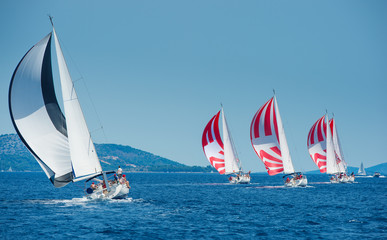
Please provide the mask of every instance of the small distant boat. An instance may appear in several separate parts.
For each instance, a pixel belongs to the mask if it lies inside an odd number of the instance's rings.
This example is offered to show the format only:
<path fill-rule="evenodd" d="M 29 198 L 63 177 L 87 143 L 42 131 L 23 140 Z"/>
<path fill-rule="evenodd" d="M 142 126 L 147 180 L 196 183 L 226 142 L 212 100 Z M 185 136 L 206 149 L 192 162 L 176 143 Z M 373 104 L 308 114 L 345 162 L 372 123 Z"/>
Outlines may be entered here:
<path fill-rule="evenodd" d="M 374 178 L 378 178 L 382 176 L 381 175 L 379 172 L 375 172 L 373 176 Z"/>
<path fill-rule="evenodd" d="M 283 172 L 285 174 L 284 178 L 286 187 L 304 187 L 308 184 L 307 177 L 298 172 L 295 172 L 289 150 L 276 98 L 274 95 L 272 98 L 259 108 L 252 120 L 250 128 L 250 137 L 252 145 L 257 155 L 263 162 L 270 176 L 278 174 Z"/>
<path fill-rule="evenodd" d="M 366 176 L 367 175 L 365 170 L 364 167 L 363 163 L 362 161 L 357 174 L 359 176 Z"/>
<path fill-rule="evenodd" d="M 8 172 L 13 172 L 11 165 L 7 171 Z"/>
<path fill-rule="evenodd" d="M 250 173 L 244 173 L 241 166 L 241 163 L 237 155 L 237 152 L 233 143 L 224 112 L 223 106 L 220 111 L 212 117 L 206 126 L 203 133 L 202 138 L 202 145 L 204 153 L 208 160 L 215 169 L 221 174 L 230 175 L 229 182 L 233 184 L 246 184 L 250 183 L 251 178 Z M 219 124 L 219 118 L 222 111 L 223 135 L 223 142 L 220 135 Z"/>
<path fill-rule="evenodd" d="M 101 188 L 96 190 L 87 189 L 87 198 L 107 198 L 116 199 L 128 197 L 129 189 L 125 184 L 116 183 L 108 181 L 107 174 L 112 173 L 103 171 L 87 126 L 65 59 L 62 52 L 54 26 L 50 17 L 53 31 L 46 36 L 29 50 L 18 64 L 13 74 L 9 90 L 9 106 L 12 122 L 21 140 L 35 158 L 49 179 L 55 187 L 63 187 L 69 183 L 103 177 Z M 51 43 L 52 35 L 54 35 L 62 96 L 65 114 L 62 113 L 57 100 L 54 87 L 51 56 Z"/>

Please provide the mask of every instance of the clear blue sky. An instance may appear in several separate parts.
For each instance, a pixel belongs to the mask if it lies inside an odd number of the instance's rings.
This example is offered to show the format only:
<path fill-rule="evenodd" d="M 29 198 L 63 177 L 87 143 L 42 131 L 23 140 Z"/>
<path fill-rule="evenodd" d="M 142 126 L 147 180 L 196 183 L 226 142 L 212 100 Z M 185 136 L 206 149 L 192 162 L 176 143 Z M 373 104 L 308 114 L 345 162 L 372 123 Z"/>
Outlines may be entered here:
<path fill-rule="evenodd" d="M 363 160 L 366 167 L 387 161 L 385 154 L 387 141 L 387 95 L 387 1 L 349 0 L 335 1 L 247 1 L 181 1 L 96 1 L 37 1 L 0 1 L 0 134 L 15 133 L 9 116 L 7 99 L 9 82 L 16 66 L 27 50 L 52 30 L 47 15 L 52 14 L 74 81 L 83 76 L 84 80 L 75 82 L 90 130 L 99 128 L 98 116 L 104 128 L 105 137 L 101 131 L 91 131 L 96 143 L 107 142 L 132 146 L 189 165 L 208 165 L 201 146 L 201 135 L 206 124 L 223 103 L 230 128 L 245 170 L 264 171 L 264 165 L 255 154 L 250 142 L 249 131 L 251 121 L 257 109 L 270 98 L 275 90 L 291 154 L 296 170 L 317 170 L 306 148 L 307 133 L 315 121 L 324 114 L 326 109 L 335 115 L 345 157 L 350 166 L 359 166 Z M 86 89 L 85 83 L 97 113 L 92 109 Z"/>

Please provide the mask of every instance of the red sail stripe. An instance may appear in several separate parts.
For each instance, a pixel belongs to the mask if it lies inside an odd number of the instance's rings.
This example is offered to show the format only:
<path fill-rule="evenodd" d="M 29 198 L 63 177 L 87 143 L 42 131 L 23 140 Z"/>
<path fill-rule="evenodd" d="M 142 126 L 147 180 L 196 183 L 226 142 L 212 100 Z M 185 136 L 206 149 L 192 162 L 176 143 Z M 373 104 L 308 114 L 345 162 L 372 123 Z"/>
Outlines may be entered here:
<path fill-rule="evenodd" d="M 260 137 L 259 134 L 259 124 L 262 113 L 267 103 L 264 105 L 258 110 L 256 115 L 255 116 L 253 120 L 254 122 L 254 138 L 258 138 Z"/>
<path fill-rule="evenodd" d="M 264 124 L 265 136 L 269 136 L 272 135 L 271 124 L 270 120 L 271 116 L 271 114 L 272 102 L 273 98 L 269 100 L 268 105 L 266 109 L 265 116 Z"/>
<path fill-rule="evenodd" d="M 325 120 L 325 116 L 323 119 L 323 126 L 324 132 L 324 136 L 325 138 L 321 141 L 324 141 L 327 135 L 327 126 L 328 120 L 326 124 Z"/>
<path fill-rule="evenodd" d="M 331 132 L 331 136 L 333 136 L 333 133 L 334 121 L 332 118 L 329 122 Z"/>
<path fill-rule="evenodd" d="M 324 141 L 324 140 L 322 129 L 323 126 L 324 130 L 324 136 L 325 134 L 325 122 L 324 120 L 325 116 L 321 118 L 320 119 L 318 125 L 317 131 L 318 139 L 319 142 Z"/>
<path fill-rule="evenodd" d="M 216 116 L 214 124 L 214 129 L 213 129 L 214 131 L 216 140 L 222 149 L 224 148 L 223 145 L 223 143 L 220 136 L 219 127 L 219 119 L 220 111 L 219 111 Z"/>
<path fill-rule="evenodd" d="M 277 154 L 282 157 L 282 155 L 280 149 L 276 146 L 271 148 L 270 149 Z"/>
<path fill-rule="evenodd" d="M 321 173 L 325 173 L 327 171 L 326 168 L 327 167 L 320 169 L 320 171 Z"/>
<path fill-rule="evenodd" d="M 264 159 L 265 158 L 269 160 L 277 162 L 282 164 L 282 160 L 279 159 L 274 157 L 263 150 L 262 150 L 258 153 L 260 153 L 259 155 L 261 159 Z"/>
<path fill-rule="evenodd" d="M 272 170 L 268 170 L 268 173 L 270 176 L 275 175 L 284 171 L 284 169 L 282 168 L 278 169 Z"/>
<path fill-rule="evenodd" d="M 310 129 L 308 137 L 308 148 L 309 146 L 314 144 L 314 135 L 315 127 L 317 123 L 318 122 L 315 122 L 311 129 Z"/>
<path fill-rule="evenodd" d="M 267 166 L 265 167 L 272 168 L 283 167 L 283 164 L 278 164 L 267 161 L 266 161 L 263 163 Z"/>
<path fill-rule="evenodd" d="M 318 158 L 319 159 L 326 160 L 326 156 L 322 155 L 318 153 L 315 153 L 313 157 L 312 157 L 315 162 L 317 163 Z"/>
<path fill-rule="evenodd" d="M 320 161 L 318 161 L 317 165 L 319 168 L 319 169 L 323 167 L 326 167 L 326 162 Z"/>
<path fill-rule="evenodd" d="M 219 154 L 224 155 L 224 151 L 220 151 Z"/>
<path fill-rule="evenodd" d="M 215 162 L 224 163 L 224 159 L 220 159 L 215 157 L 210 157 L 209 160 L 212 166 L 213 164 L 214 168 L 216 163 L 213 162 Z"/>
<path fill-rule="evenodd" d="M 212 131 L 211 132 L 212 123 L 214 120 L 216 116 L 215 114 L 213 118 L 211 118 L 211 119 L 206 126 L 203 133 L 202 138 L 202 144 L 203 148 L 208 145 L 208 142 L 209 140 L 210 143 L 213 142 Z M 207 140 L 207 136 L 208 137 L 208 141 Z"/>
<path fill-rule="evenodd" d="M 225 164 L 223 163 L 215 163 L 214 167 L 217 169 L 224 168 L 225 166 Z"/>

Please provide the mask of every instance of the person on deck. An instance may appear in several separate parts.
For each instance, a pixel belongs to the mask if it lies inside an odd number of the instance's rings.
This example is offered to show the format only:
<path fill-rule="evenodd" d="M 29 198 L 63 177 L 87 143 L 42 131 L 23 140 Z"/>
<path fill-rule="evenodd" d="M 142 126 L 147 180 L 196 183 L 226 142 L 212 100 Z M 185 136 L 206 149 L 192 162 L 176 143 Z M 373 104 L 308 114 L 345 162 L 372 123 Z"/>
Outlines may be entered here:
<path fill-rule="evenodd" d="M 117 175 L 119 179 L 122 177 L 122 170 L 119 165 L 117 172 Z"/>
<path fill-rule="evenodd" d="M 288 178 L 287 176 L 286 183 L 289 183 L 290 181 L 289 176 Z"/>
<path fill-rule="evenodd" d="M 96 190 L 97 188 L 97 187 L 93 181 L 90 187 L 91 189 Z"/>
<path fill-rule="evenodd" d="M 121 185 L 122 184 L 126 184 L 127 187 L 130 188 L 129 183 L 129 181 L 127 181 L 126 176 L 127 175 L 123 175 L 121 179 L 120 180 Z"/>

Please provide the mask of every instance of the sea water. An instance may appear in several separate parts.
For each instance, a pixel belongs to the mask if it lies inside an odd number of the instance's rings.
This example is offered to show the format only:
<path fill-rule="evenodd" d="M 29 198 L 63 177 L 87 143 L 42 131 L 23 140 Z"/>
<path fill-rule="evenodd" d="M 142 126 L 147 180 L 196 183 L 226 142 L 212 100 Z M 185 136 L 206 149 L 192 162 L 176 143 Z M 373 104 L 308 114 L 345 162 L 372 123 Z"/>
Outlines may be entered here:
<path fill-rule="evenodd" d="M 310 185 L 305 188 L 284 188 L 281 176 L 270 176 L 252 173 L 251 185 L 231 185 L 227 183 L 227 177 L 216 174 L 190 173 L 126 173 L 132 187 L 127 200 L 114 200 L 94 201 L 83 199 L 84 183 L 72 183 L 62 188 L 54 188 L 43 173 L 26 173 L 2 172 L 0 176 L 0 239 L 180 239 L 365 239 L 387 239 L 387 178 L 357 178 L 353 184 L 329 184 L 327 175 L 307 175 Z"/>

